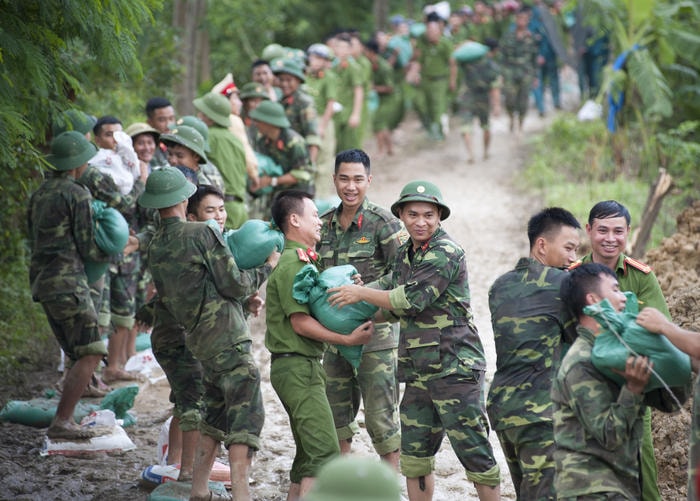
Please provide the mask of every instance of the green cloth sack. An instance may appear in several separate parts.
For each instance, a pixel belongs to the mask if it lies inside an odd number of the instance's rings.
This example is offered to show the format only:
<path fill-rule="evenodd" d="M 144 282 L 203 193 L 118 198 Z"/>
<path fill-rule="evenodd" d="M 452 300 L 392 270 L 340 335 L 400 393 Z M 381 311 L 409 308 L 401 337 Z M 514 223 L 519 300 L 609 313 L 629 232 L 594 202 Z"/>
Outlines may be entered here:
<path fill-rule="evenodd" d="M 129 234 L 129 229 L 128 224 L 123 216 L 116 209 L 109 207 L 102 200 L 92 200 L 92 207 L 93 224 L 95 240 L 98 247 L 106 254 L 110 256 L 114 256 L 120 254 L 123 250 L 128 240 Z M 84 264 L 89 285 L 100 279 L 105 273 L 109 265 L 109 262 L 100 262 L 87 260 Z"/>
<path fill-rule="evenodd" d="M 274 161 L 271 157 L 261 153 L 255 152 L 258 163 L 258 173 L 259 177 L 266 176 L 278 177 L 284 174 L 283 168 Z M 257 195 L 267 194 L 274 191 L 274 186 L 268 186 L 255 191 L 254 194 Z"/>
<path fill-rule="evenodd" d="M 690 357 L 676 348 L 665 336 L 651 333 L 636 323 L 636 319 L 639 312 L 637 297 L 632 292 L 624 292 L 628 299 L 624 311 L 616 312 L 608 300 L 584 307 L 584 313 L 596 319 L 602 327 L 602 332 L 596 337 L 592 351 L 591 358 L 593 365 L 607 377 L 621 385 L 626 384 L 625 378 L 611 370 L 614 368 L 624 372 L 627 359 L 632 353 L 620 340 L 617 335 L 637 354 L 647 356 L 654 364 L 654 371 L 645 389 L 645 393 L 662 388 L 663 384 L 657 375 L 670 387 L 681 387 L 687 385 L 691 375 Z"/>
<path fill-rule="evenodd" d="M 27 401 L 17 401 L 19 400 L 8 401 L 0 412 L 0 421 L 5 421 L 40 428 L 44 428 L 49 427 L 55 415 L 58 403 L 58 399 L 37 398 Z M 76 405 L 73 416 L 76 423 L 80 423 L 83 418 L 99 408 L 93 404 L 88 404 L 81 401 Z"/>
<path fill-rule="evenodd" d="M 358 272 L 352 265 L 345 265 L 332 267 L 320 273 L 314 265 L 308 263 L 295 276 L 292 295 L 297 302 L 309 305 L 312 316 L 328 329 L 341 334 L 350 334 L 353 330 L 373 316 L 378 311 L 377 307 L 364 301 L 341 308 L 329 305 L 327 290 L 329 288 L 353 283 L 351 277 Z M 335 345 L 342 356 L 355 368 L 359 367 L 363 346 L 343 346 Z"/>
<path fill-rule="evenodd" d="M 147 497 L 147 501 L 186 501 L 190 499 L 191 491 L 192 487 L 190 482 L 184 482 L 168 481 L 157 486 Z M 220 496 L 223 498 L 227 493 L 224 483 L 220 482 L 208 481 L 208 487 L 214 496 Z"/>
<path fill-rule="evenodd" d="M 273 228 L 270 222 L 256 219 L 250 219 L 243 223 L 239 229 L 224 231 L 224 238 L 233 255 L 238 268 L 244 270 L 258 267 L 264 264 L 273 251 L 281 252 L 284 248 L 284 236 L 282 232 Z"/>
<path fill-rule="evenodd" d="M 135 424 L 136 419 L 128 410 L 132 408 L 136 397 L 139 391 L 138 385 L 131 385 L 115 389 L 107 394 L 103 399 L 100 405 L 100 409 L 109 409 L 113 411 L 117 419 L 122 419 L 124 428 Z"/>
<path fill-rule="evenodd" d="M 474 41 L 466 41 L 455 49 L 452 54 L 453 58 L 460 63 L 466 63 L 473 62 L 478 60 L 488 53 L 489 49 L 488 46 L 482 44 Z"/>

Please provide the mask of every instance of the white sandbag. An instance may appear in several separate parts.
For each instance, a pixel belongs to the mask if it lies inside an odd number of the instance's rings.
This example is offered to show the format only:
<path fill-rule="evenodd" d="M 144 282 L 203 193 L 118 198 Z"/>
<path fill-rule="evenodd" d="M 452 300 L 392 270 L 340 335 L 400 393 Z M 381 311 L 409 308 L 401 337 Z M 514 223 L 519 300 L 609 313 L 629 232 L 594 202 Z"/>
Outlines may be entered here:
<path fill-rule="evenodd" d="M 591 121 L 600 119 L 602 116 L 602 106 L 594 101 L 589 99 L 584 104 L 578 112 L 577 115 L 577 119 L 580 121 Z"/>
<path fill-rule="evenodd" d="M 57 455 L 74 456 L 90 456 L 101 453 L 113 453 L 130 451 L 136 449 L 136 445 L 131 440 L 121 426 L 115 425 L 109 433 L 86 440 L 76 441 L 71 441 L 46 437 L 40 453 L 41 456 Z"/>

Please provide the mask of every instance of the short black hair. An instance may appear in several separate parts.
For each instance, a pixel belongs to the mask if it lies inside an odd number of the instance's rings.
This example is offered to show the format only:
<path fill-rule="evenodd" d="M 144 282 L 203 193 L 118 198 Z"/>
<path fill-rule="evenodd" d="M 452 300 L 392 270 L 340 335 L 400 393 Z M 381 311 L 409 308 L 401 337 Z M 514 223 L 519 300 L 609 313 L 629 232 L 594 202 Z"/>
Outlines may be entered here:
<path fill-rule="evenodd" d="M 190 197 L 188 201 L 187 213 L 195 215 L 201 205 L 203 198 L 209 195 L 214 195 L 224 201 L 224 194 L 220 189 L 212 185 L 198 185 L 197 189 Z"/>
<path fill-rule="evenodd" d="M 366 152 L 360 149 L 349 149 L 340 152 L 336 155 L 334 172 L 337 173 L 342 163 L 362 163 L 366 172 L 369 176 L 371 167 L 370 159 Z"/>
<path fill-rule="evenodd" d="M 569 226 L 577 229 L 581 228 L 580 224 L 573 214 L 565 209 L 557 207 L 550 207 L 542 210 L 532 216 L 528 222 L 527 231 L 531 249 L 539 237 L 543 235 L 559 229 L 563 226 Z"/>
<path fill-rule="evenodd" d="M 363 44 L 365 49 L 375 54 L 379 54 L 379 45 L 376 39 L 372 38 Z"/>
<path fill-rule="evenodd" d="M 571 270 L 562 281 L 560 288 L 560 295 L 562 303 L 569 308 L 574 315 L 579 319 L 583 314 L 583 308 L 587 306 L 586 299 L 586 295 L 592 292 L 598 293 L 600 287 L 601 275 L 607 275 L 617 279 L 615 273 L 608 267 L 599 263 L 585 263 Z"/>
<path fill-rule="evenodd" d="M 118 118 L 110 115 L 106 115 L 99 118 L 95 124 L 93 128 L 93 132 L 96 136 L 100 134 L 103 126 L 107 124 L 123 124 Z"/>
<path fill-rule="evenodd" d="M 270 66 L 270 62 L 264 59 L 256 59 L 251 65 L 251 70 L 252 70 L 259 66 Z"/>
<path fill-rule="evenodd" d="M 592 226 L 594 219 L 604 219 L 614 217 L 624 217 L 628 226 L 630 225 L 631 219 L 630 213 L 626 207 L 620 203 L 614 200 L 609 200 L 596 203 L 590 211 L 588 218 L 588 224 Z"/>
<path fill-rule="evenodd" d="M 271 213 L 272 219 L 275 224 L 282 232 L 286 234 L 288 227 L 289 216 L 294 213 L 303 215 L 304 207 L 303 199 L 307 198 L 313 200 L 312 196 L 308 193 L 304 191 L 292 189 L 279 191 L 273 200 L 271 208 Z"/>
<path fill-rule="evenodd" d="M 145 108 L 145 112 L 147 117 L 151 118 L 155 110 L 172 106 L 172 104 L 167 98 L 161 97 L 154 97 L 149 99 L 146 103 Z"/>

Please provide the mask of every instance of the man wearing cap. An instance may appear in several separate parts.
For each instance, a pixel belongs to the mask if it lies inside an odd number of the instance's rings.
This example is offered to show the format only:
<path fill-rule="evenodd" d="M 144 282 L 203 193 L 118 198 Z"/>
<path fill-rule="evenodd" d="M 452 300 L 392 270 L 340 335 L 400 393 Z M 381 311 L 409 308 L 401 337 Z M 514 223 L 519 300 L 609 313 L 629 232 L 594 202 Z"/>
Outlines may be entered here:
<path fill-rule="evenodd" d="M 271 354 L 270 381 L 288 414 L 297 452 L 290 472 L 291 485 L 286 500 L 296 501 L 310 490 L 320 467 L 340 453 L 332 413 L 326 396 L 325 373 L 320 360 L 328 343 L 350 346 L 368 343 L 373 331 L 372 322 L 366 321 L 347 336 L 325 329 L 310 313 L 308 304 L 301 304 L 292 298 L 292 286 L 298 271 L 318 257 L 313 249 L 320 239 L 321 221 L 318 216 L 317 209 L 309 194 L 293 189 L 280 192 L 275 198 L 271 210 L 273 222 L 284 232 L 285 244 L 279 265 L 270 276 L 267 287 L 267 299 L 265 345 Z"/>
<path fill-rule="evenodd" d="M 198 117 L 206 123 L 209 128 L 209 140 L 210 150 L 209 157 L 218 168 L 223 178 L 226 209 L 228 214 L 227 228 L 236 229 L 248 219 L 248 212 L 245 201 L 247 168 L 244 147 L 240 140 L 230 132 L 230 102 L 222 94 L 209 93 L 192 101 L 198 112 Z"/>
<path fill-rule="evenodd" d="M 28 231 L 31 256 L 29 275 L 33 300 L 41 303 L 53 332 L 62 349 L 74 363 L 66 376 L 56 414 L 47 432 L 48 437 L 69 440 L 87 439 L 95 435 L 92 431 L 80 428 L 73 419 L 73 412 L 95 369 L 107 351 L 98 331 L 97 314 L 92 300 L 84 265 L 85 260 L 108 261 L 107 257 L 95 246 L 90 192 L 75 181 L 87 170 L 87 162 L 96 152 L 95 146 L 86 139 L 82 133 L 74 130 L 59 134 L 53 141 L 48 161 L 57 172 L 47 178 L 30 198 L 28 213 Z"/>
<path fill-rule="evenodd" d="M 347 285 L 328 290 L 330 304 L 340 307 L 363 300 L 380 307 L 383 318 L 400 321 L 399 356 L 399 380 L 407 383 L 401 403 L 401 471 L 407 478 L 407 488 L 410 501 L 432 500 L 433 495 L 435 458 L 446 432 L 456 454 L 466 471 L 467 478 L 473 482 L 481 500 L 500 499 L 500 471 L 488 439 L 489 427 L 483 402 L 485 359 L 481 342 L 473 319 L 464 250 L 441 228 L 440 222 L 449 216 L 450 210 L 444 203 L 439 189 L 428 181 L 414 181 L 404 187 L 397 202 L 391 206 L 392 213 L 402 220 L 411 238 L 400 247 L 390 273 L 367 286 Z"/>
<path fill-rule="evenodd" d="M 301 90 L 300 86 L 306 80 L 303 68 L 290 58 L 278 58 L 271 62 L 272 71 L 277 77 L 282 94 L 280 102 L 283 106 L 291 128 L 304 137 L 306 141 L 311 162 L 315 164 L 317 159 L 320 142 L 316 109 L 313 98 Z"/>
<path fill-rule="evenodd" d="M 160 133 L 168 133 L 170 128 L 175 122 L 175 112 L 171 103 L 168 99 L 161 97 L 153 97 L 148 100 L 145 106 L 146 120 L 148 124 Z M 162 143 L 158 143 L 156 152 L 154 156 L 152 166 L 157 167 L 167 165 L 167 158 L 166 147 Z"/>
<path fill-rule="evenodd" d="M 149 245 L 148 262 L 164 308 L 186 330 L 186 346 L 202 364 L 205 390 L 204 399 L 206 410 L 200 425 L 200 438 L 195 456 L 191 500 L 227 499 L 211 495 L 207 481 L 221 441 L 228 448 L 233 493 L 236 500 L 250 500 L 248 474 L 253 454 L 260 446 L 259 437 L 265 417 L 260 390 L 260 376 L 251 353 L 251 340 L 242 306 L 246 299 L 258 289 L 277 263 L 280 253 L 273 253 L 262 267 L 244 271 L 238 269 L 234 259 L 220 232 L 206 224 L 185 221 L 188 197 L 197 189 L 174 167 L 165 167 L 151 174 L 147 182 L 146 190 L 139 200 L 140 205 L 160 210 L 161 223 Z"/>
<path fill-rule="evenodd" d="M 254 82 L 250 82 L 241 86 L 240 98 L 242 102 L 241 117 L 243 120 L 245 125 L 248 129 L 248 137 L 252 144 L 255 138 L 255 128 L 251 133 L 252 122 L 249 116 L 250 111 L 254 110 L 263 100 L 269 100 L 269 98 L 261 84 Z"/>
<path fill-rule="evenodd" d="M 323 364 L 327 374 L 327 395 L 332 409 L 341 452 L 350 453 L 353 435 L 360 433 L 356 418 L 359 411 L 360 395 L 364 403 L 365 425 L 377 454 L 398 470 L 400 439 L 400 427 L 398 411 L 398 386 L 396 378 L 398 327 L 396 323 L 375 323 L 375 332 L 372 339 L 363 349 L 360 366 L 355 370 L 335 349 L 330 348 L 324 356 Z M 333 179 L 341 204 L 321 216 L 323 223 L 320 242 L 317 247 L 321 268 L 350 264 L 354 266 L 365 282 L 372 282 L 387 274 L 406 235 L 399 220 L 387 210 L 371 203 L 365 195 L 372 181 L 369 156 L 363 150 L 348 150 L 337 154 Z"/>
<path fill-rule="evenodd" d="M 201 164 L 197 164 L 199 169 L 198 173 L 198 184 L 207 184 L 212 185 L 223 191 L 224 187 L 224 181 L 218 168 L 211 161 L 207 156 L 206 162 Z M 202 136 L 204 143 L 203 149 L 205 154 L 209 155 L 211 151 L 209 143 L 209 128 L 202 120 L 192 115 L 187 115 L 182 117 L 178 118 L 173 128 L 177 128 L 180 126 L 185 126 L 193 128 Z M 199 176 L 200 171 L 202 176 Z"/>
<path fill-rule="evenodd" d="M 272 195 L 261 195 L 255 201 L 257 214 L 265 219 L 269 219 L 269 209 L 272 196 L 277 192 L 291 188 L 299 189 L 314 195 L 314 170 L 309 158 L 305 140 L 300 134 L 290 128 L 290 123 L 281 104 L 277 102 L 263 101 L 249 114 L 259 132 L 253 147 L 258 152 L 271 157 L 276 164 L 282 167 L 283 174 L 277 177 L 265 175 L 260 177 L 258 188 L 273 187 Z"/>

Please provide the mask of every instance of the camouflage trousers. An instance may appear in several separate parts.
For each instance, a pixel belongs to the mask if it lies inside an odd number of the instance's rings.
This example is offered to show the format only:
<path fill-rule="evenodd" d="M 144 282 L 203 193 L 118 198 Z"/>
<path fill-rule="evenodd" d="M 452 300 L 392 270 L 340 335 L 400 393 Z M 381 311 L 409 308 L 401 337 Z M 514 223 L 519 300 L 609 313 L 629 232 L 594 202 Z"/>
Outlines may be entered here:
<path fill-rule="evenodd" d="M 555 448 L 552 421 L 546 421 L 496 431 L 505 456 L 518 499 L 530 501 L 555 500 L 556 496 L 554 489 L 555 463 L 552 455 Z"/>
<path fill-rule="evenodd" d="M 377 454 L 382 455 L 398 450 L 400 446 L 400 422 L 398 408 L 399 387 L 396 374 L 397 362 L 397 349 L 363 352 L 360 365 L 356 371 L 336 350 L 330 350 L 325 353 L 323 363 L 327 378 L 326 393 L 332 412 L 339 441 L 351 439 L 354 434 L 359 433 L 359 426 L 356 421 L 361 402 L 364 402 L 365 425 Z"/>
<path fill-rule="evenodd" d="M 226 448 L 233 444 L 248 445 L 251 449 L 258 450 L 260 446 L 260 435 L 264 420 L 264 410 L 260 386 L 261 377 L 251 352 L 252 341 L 243 341 L 207 360 L 202 360 L 204 392 L 204 413 L 200 429 L 201 433 L 224 443 Z"/>
<path fill-rule="evenodd" d="M 62 294 L 49 299 L 43 299 L 41 303 L 50 326 L 61 348 L 72 361 L 76 361 L 85 356 L 92 355 L 107 355 L 106 347 L 99 334 L 96 314 L 90 294 L 89 289 L 71 294 Z"/>
<path fill-rule="evenodd" d="M 201 364 L 194 357 L 185 344 L 185 328 L 175 323 L 166 323 L 157 317 L 151 335 L 151 342 L 153 354 L 164 372 L 171 387 L 170 400 L 175 406 L 173 416 L 179 418 L 182 431 L 193 431 L 198 429 L 201 421 L 202 399 L 203 389 Z"/>
<path fill-rule="evenodd" d="M 519 78 L 506 78 L 504 84 L 505 106 L 509 115 L 516 114 L 523 118 L 527 112 L 532 84 L 531 78 L 527 77 Z"/>
<path fill-rule="evenodd" d="M 458 109 L 462 123 L 461 132 L 468 132 L 471 128 L 474 118 L 478 118 L 481 127 L 485 130 L 489 128 L 490 102 L 490 98 L 488 91 L 484 93 L 467 90 L 460 96 Z"/>
<path fill-rule="evenodd" d="M 446 434 L 470 481 L 489 486 L 500 485 L 500 471 L 488 439 L 489 425 L 486 415 L 483 394 L 483 371 L 473 371 L 472 376 L 452 375 L 427 381 L 415 381 L 407 382 L 403 398 L 400 405 L 402 430 L 401 447 L 401 473 L 410 479 L 430 474 L 434 469 L 435 454 L 437 453 Z"/>
<path fill-rule="evenodd" d="M 110 321 L 113 325 L 130 329 L 134 326 L 135 319 L 137 290 L 140 277 L 140 256 L 136 253 L 125 257 L 117 263 L 110 263 L 109 272 L 105 276 L 105 288 L 102 299 L 102 312 L 109 312 Z"/>
<path fill-rule="evenodd" d="M 562 497 L 558 498 L 558 501 L 629 501 L 629 498 L 625 496 L 618 493 L 596 493 L 594 494 L 589 494 L 581 496 L 571 497 Z"/>
<path fill-rule="evenodd" d="M 296 452 L 290 472 L 291 483 L 300 483 L 304 477 L 316 477 L 321 466 L 340 453 L 339 446 L 332 415 L 325 391 L 325 373 L 319 360 L 299 355 L 274 358 L 274 353 L 270 373 L 270 380 L 289 417 L 291 429 L 296 447 Z"/>

